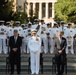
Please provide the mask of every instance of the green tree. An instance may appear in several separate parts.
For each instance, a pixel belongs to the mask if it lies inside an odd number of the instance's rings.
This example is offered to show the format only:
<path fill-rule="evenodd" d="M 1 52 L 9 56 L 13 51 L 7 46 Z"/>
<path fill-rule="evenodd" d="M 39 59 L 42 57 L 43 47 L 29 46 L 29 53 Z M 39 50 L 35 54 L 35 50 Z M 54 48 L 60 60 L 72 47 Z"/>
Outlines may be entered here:
<path fill-rule="evenodd" d="M 26 13 L 24 12 L 15 12 L 13 15 L 13 21 L 20 21 L 22 23 L 26 23 L 28 18 Z"/>
<path fill-rule="evenodd" d="M 10 0 L 0 0 L 0 19 L 2 20 L 9 21 L 7 20 L 12 20 L 13 18 L 13 13 L 14 13 L 12 9 L 13 9 L 14 5 L 13 4 L 13 0 L 9 1 Z"/>
<path fill-rule="evenodd" d="M 75 23 L 76 21 L 76 0 L 58 0 L 58 1 L 55 5 L 55 19 L 56 21 L 61 20 L 63 20 L 67 22 L 70 21 Z"/>
<path fill-rule="evenodd" d="M 33 23 L 35 18 L 36 20 L 38 17 L 38 9 L 35 8 L 35 13 L 32 8 L 28 11 L 30 11 L 29 14 L 31 16 L 27 18 L 31 21 L 29 22 L 32 22 Z M 34 13 L 33 14 L 33 12 L 34 12 Z"/>

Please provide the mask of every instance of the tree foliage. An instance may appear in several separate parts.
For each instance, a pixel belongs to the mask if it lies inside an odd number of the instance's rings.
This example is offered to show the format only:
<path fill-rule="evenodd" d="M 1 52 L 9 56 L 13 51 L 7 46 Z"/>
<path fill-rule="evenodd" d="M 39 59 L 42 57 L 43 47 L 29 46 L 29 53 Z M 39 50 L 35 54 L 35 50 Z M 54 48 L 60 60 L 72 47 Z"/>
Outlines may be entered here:
<path fill-rule="evenodd" d="M 13 21 L 20 21 L 22 23 L 26 23 L 28 18 L 27 19 L 27 14 L 24 12 L 15 12 L 13 15 Z"/>
<path fill-rule="evenodd" d="M 58 1 L 55 5 L 55 19 L 56 21 L 61 20 L 74 22 L 75 24 L 76 20 L 76 0 L 58 0 Z"/>
<path fill-rule="evenodd" d="M 12 20 L 13 16 L 12 16 L 14 12 L 13 12 L 12 8 L 13 10 L 14 5 L 13 4 L 13 0 L 9 1 L 10 0 L 0 0 L 0 19 L 5 20 L 5 21 Z"/>
<path fill-rule="evenodd" d="M 25 23 L 27 19 L 27 14 L 23 12 L 18 11 L 14 12 L 13 9 L 15 5 L 13 5 L 13 1 L 15 0 L 0 0 L 0 20 L 10 21 L 11 20 L 15 21 L 18 20 L 22 22 L 20 23 Z"/>
<path fill-rule="evenodd" d="M 27 18 L 31 21 L 30 22 L 34 23 L 33 22 L 35 21 L 33 20 L 38 18 L 38 11 L 39 10 L 35 9 L 35 13 L 32 8 L 28 11 L 31 11 L 29 13 L 30 17 Z"/>

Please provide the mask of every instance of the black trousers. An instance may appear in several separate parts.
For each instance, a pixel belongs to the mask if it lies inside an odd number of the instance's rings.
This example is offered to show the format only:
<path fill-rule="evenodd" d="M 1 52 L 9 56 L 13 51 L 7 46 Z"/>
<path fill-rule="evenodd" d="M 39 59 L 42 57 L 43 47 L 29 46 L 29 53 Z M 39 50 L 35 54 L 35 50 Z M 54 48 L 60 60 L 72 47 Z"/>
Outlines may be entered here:
<path fill-rule="evenodd" d="M 59 74 L 63 74 L 64 73 L 64 69 L 65 63 L 64 65 L 65 61 L 65 56 L 61 55 L 60 55 L 56 56 L 57 69 L 58 73 Z"/>
<path fill-rule="evenodd" d="M 13 54 L 9 56 L 10 60 L 11 73 L 13 74 L 14 72 L 14 66 L 16 65 L 17 70 L 17 74 L 20 74 L 21 64 L 21 59 L 20 55 L 14 54 Z"/>

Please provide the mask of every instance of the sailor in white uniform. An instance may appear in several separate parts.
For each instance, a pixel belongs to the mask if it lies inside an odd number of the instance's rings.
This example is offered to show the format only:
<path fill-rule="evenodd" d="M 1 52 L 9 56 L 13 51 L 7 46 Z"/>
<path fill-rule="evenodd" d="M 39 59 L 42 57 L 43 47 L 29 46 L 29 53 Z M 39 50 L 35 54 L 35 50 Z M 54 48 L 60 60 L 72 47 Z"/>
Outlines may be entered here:
<path fill-rule="evenodd" d="M 41 39 L 41 41 L 43 45 L 42 53 L 43 52 L 46 54 L 48 51 L 48 43 L 47 32 L 47 28 L 48 30 L 46 23 L 45 25 L 44 20 L 41 20 L 40 28 L 39 29 L 37 33 L 37 35 L 39 35 Z"/>
<path fill-rule="evenodd" d="M 13 37 L 13 29 L 11 25 L 12 25 L 11 22 L 7 21 L 6 23 L 7 29 L 7 34 L 6 32 L 7 39 L 7 43 L 6 41 L 7 46 L 8 54 L 9 52 L 9 43 L 8 45 L 9 39 L 12 35 Z"/>
<path fill-rule="evenodd" d="M 47 23 L 47 27 L 48 29 L 47 33 L 48 43 L 48 49 L 50 52 L 51 53 L 54 53 L 52 52 L 51 52 L 50 48 L 51 48 L 51 40 L 53 35 L 52 34 L 52 26 L 51 28 L 50 23 Z"/>
<path fill-rule="evenodd" d="M 69 52 L 70 49 L 71 54 L 74 54 L 73 45 L 73 38 L 75 34 L 75 32 L 73 28 L 72 27 L 72 23 L 68 23 L 68 27 L 65 33 L 66 33 L 67 44 L 66 51 L 67 55 Z"/>
<path fill-rule="evenodd" d="M 21 26 L 20 25 L 20 21 L 16 21 L 16 27 L 14 27 L 14 30 L 18 30 L 18 32 L 19 36 L 23 37 L 23 30 Z"/>
<path fill-rule="evenodd" d="M 53 28 L 51 28 L 50 35 L 51 40 L 50 41 L 50 52 L 51 54 L 54 53 L 55 41 L 54 41 L 57 36 L 58 38 L 58 35 L 57 35 L 59 31 L 58 27 L 57 29 L 58 25 L 56 22 L 55 22 L 53 26 Z"/>
<path fill-rule="evenodd" d="M 7 36 L 6 38 L 7 28 L 4 24 L 4 21 L 0 21 L 1 22 L 0 29 L 0 55 L 2 52 L 2 50 L 4 54 L 7 54 L 7 49 L 6 42 Z"/>
<path fill-rule="evenodd" d="M 25 30 L 26 36 L 25 34 L 26 38 L 26 48 L 27 46 L 26 50 L 28 54 L 29 52 L 28 41 L 31 36 L 32 24 L 30 21 L 28 24 L 28 28 Z"/>
<path fill-rule="evenodd" d="M 23 29 L 23 35 L 22 39 L 23 37 L 22 41 L 21 52 L 22 53 L 26 53 L 26 36 L 27 32 L 26 34 L 25 24 L 21 24 L 21 26 Z"/>
<path fill-rule="evenodd" d="M 29 39 L 28 46 L 30 50 L 31 64 L 31 70 L 32 74 L 37 73 L 35 74 L 39 74 L 40 61 L 40 57 L 41 47 L 41 42 L 40 37 L 36 36 L 36 30 L 34 28 L 32 31 L 32 37 Z"/>
<path fill-rule="evenodd" d="M 36 29 L 39 24 L 39 19 L 35 19 L 34 21 L 35 23 L 36 24 L 32 25 L 32 29 Z"/>
<path fill-rule="evenodd" d="M 9 37 L 13 36 L 13 28 L 11 26 L 11 22 L 7 21 L 9 22 L 6 22 L 7 28 L 7 37 L 9 40 Z"/>
<path fill-rule="evenodd" d="M 68 28 L 65 26 L 65 22 L 63 21 L 60 22 L 60 27 L 59 28 L 60 32 L 64 32 L 65 35 L 65 30 Z"/>

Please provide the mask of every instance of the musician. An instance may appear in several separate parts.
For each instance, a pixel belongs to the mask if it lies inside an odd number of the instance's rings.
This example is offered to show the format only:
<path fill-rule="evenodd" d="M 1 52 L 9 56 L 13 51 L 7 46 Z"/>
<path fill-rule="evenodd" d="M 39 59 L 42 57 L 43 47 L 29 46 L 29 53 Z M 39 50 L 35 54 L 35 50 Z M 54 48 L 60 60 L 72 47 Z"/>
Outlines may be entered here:
<path fill-rule="evenodd" d="M 14 30 L 14 36 L 10 37 L 9 41 L 9 45 L 10 49 L 9 58 L 11 69 L 11 74 L 14 74 L 14 65 L 16 65 L 17 69 L 17 74 L 20 74 L 21 62 L 21 52 L 20 48 L 22 44 L 22 36 L 21 38 L 18 34 L 18 30 Z"/>
<path fill-rule="evenodd" d="M 28 27 L 25 31 L 27 32 L 24 33 L 26 33 L 25 37 L 26 35 L 26 51 L 27 49 L 26 53 L 29 53 L 28 43 L 29 39 L 31 36 L 32 24 L 31 22 L 28 23 Z"/>
<path fill-rule="evenodd" d="M 54 47 L 55 45 L 54 38 L 57 37 L 58 32 L 59 32 L 58 28 L 57 27 L 58 25 L 55 21 L 53 28 L 51 28 L 49 34 L 50 32 L 50 52 L 51 54 L 54 53 Z"/>
<path fill-rule="evenodd" d="M 59 32 L 58 34 L 58 38 L 55 38 L 55 48 L 56 46 L 55 55 L 57 67 L 57 71 L 59 73 L 56 75 L 62 75 L 64 72 L 64 67 L 66 56 L 66 52 L 65 51 L 67 43 L 66 45 L 66 39 L 62 36 L 62 32 Z"/>
<path fill-rule="evenodd" d="M 26 53 L 26 35 L 25 24 L 21 24 L 21 26 L 23 30 L 23 36 L 22 39 L 23 37 L 22 42 L 21 53 Z"/>
<path fill-rule="evenodd" d="M 41 24 L 38 32 L 37 31 L 37 35 L 39 35 L 41 39 L 41 43 L 42 41 L 44 45 L 44 47 L 42 51 L 43 52 L 46 54 L 48 51 L 48 44 L 47 33 L 46 35 L 47 31 L 47 26 L 44 21 L 45 20 L 41 20 Z"/>
<path fill-rule="evenodd" d="M 37 31 L 34 29 L 32 31 L 32 37 L 29 39 L 28 46 L 30 50 L 31 64 L 31 74 L 35 74 L 33 73 L 39 74 L 39 68 L 40 64 L 39 66 L 40 62 L 40 58 L 41 46 L 41 42 L 40 37 L 36 36 Z"/>
<path fill-rule="evenodd" d="M 39 24 L 39 19 L 35 19 L 34 21 L 35 23 L 36 24 L 32 25 L 32 29 L 36 29 Z"/>

